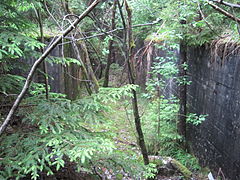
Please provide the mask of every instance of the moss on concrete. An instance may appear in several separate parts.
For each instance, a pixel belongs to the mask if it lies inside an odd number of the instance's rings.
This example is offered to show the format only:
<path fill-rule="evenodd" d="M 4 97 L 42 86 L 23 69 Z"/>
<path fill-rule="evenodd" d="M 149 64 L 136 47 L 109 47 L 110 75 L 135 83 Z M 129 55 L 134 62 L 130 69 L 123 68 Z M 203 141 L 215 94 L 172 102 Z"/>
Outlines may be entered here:
<path fill-rule="evenodd" d="M 191 179 L 192 173 L 190 170 L 178 161 L 174 159 L 173 160 L 172 158 L 171 163 L 184 177 L 184 178 L 188 180 L 189 179 Z"/>

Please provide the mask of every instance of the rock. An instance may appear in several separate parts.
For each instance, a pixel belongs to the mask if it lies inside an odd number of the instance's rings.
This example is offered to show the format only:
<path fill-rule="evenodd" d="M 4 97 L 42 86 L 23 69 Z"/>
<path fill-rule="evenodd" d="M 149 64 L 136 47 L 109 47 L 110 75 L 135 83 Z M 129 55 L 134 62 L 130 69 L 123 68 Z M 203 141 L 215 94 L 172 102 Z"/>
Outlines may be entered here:
<path fill-rule="evenodd" d="M 157 165 L 158 166 L 162 166 L 163 164 L 163 158 L 160 156 L 148 156 L 149 160 L 149 162 Z"/>

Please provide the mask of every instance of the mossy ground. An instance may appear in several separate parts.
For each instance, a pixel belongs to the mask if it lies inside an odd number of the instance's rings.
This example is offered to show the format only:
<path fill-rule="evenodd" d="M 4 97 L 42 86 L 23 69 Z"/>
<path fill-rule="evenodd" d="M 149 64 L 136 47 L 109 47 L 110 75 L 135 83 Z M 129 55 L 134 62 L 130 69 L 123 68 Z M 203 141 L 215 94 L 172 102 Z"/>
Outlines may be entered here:
<path fill-rule="evenodd" d="M 108 113 L 108 116 L 112 121 L 115 128 L 116 132 L 114 139 L 117 148 L 123 151 L 129 151 L 129 150 L 136 153 L 139 157 L 139 163 L 141 163 L 141 159 L 142 159 L 141 155 L 140 150 L 137 144 L 137 136 L 135 128 L 134 119 L 131 108 L 132 108 L 130 99 L 124 99 L 116 103 L 112 104 L 111 105 L 112 111 Z M 195 177 L 199 180 L 207 179 L 206 178 L 206 172 L 202 172 L 201 169 L 199 171 L 195 172 L 191 172 L 188 168 L 181 164 L 178 160 L 174 160 L 175 163 L 178 168 L 176 168 L 180 171 L 179 176 L 182 176 L 184 180 L 185 179 L 190 179 L 191 177 Z M 148 100 L 140 98 L 139 99 L 139 108 L 140 116 L 147 112 L 147 108 Z M 159 167 L 162 163 L 161 160 L 160 160 L 156 162 Z M 171 177 L 166 177 L 169 179 L 176 179 L 175 175 Z"/>

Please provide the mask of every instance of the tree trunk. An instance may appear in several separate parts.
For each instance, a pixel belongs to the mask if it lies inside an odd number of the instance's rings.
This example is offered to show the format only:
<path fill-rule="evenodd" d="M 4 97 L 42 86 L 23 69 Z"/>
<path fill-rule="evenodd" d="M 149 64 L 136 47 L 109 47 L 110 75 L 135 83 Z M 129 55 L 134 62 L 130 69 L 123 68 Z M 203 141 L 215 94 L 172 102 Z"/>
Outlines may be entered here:
<path fill-rule="evenodd" d="M 127 0 L 125 0 L 125 5 L 127 13 L 128 18 L 127 19 L 127 31 L 126 35 L 127 39 L 127 47 L 126 54 L 128 69 L 128 75 L 130 84 L 135 84 L 135 80 L 133 72 L 133 61 L 134 57 L 133 50 L 134 44 L 132 36 L 132 20 L 131 22 L 132 15 L 130 7 L 128 5 Z M 135 121 L 135 125 L 138 136 L 138 140 L 141 151 L 145 165 L 149 164 L 149 160 L 146 146 L 145 144 L 143 132 L 142 133 L 141 120 L 139 114 L 138 106 L 137 95 L 135 90 L 132 90 L 133 97 L 132 98 L 132 104 L 134 117 Z"/>
<path fill-rule="evenodd" d="M 81 48 L 82 48 L 85 55 L 86 66 L 90 77 L 94 87 L 96 93 L 97 91 L 98 93 L 99 88 L 99 84 L 94 72 L 92 68 L 91 62 L 90 59 L 86 45 L 84 41 L 82 42 L 81 43 Z M 81 30 L 78 27 L 79 31 Z"/>
<path fill-rule="evenodd" d="M 83 73 L 83 75 L 85 79 L 84 83 L 88 93 L 90 96 L 92 93 L 92 92 L 90 84 L 90 78 L 88 74 L 87 70 L 84 63 L 83 62 L 81 58 L 79 50 L 76 43 L 74 42 L 72 42 L 72 46 L 77 58 L 81 64 L 81 68 Z"/>
<path fill-rule="evenodd" d="M 105 71 L 105 73 L 103 87 L 108 87 L 109 79 L 109 75 L 110 65 L 111 65 L 113 61 L 112 60 L 114 57 L 113 41 L 114 40 L 110 40 L 109 43 L 109 51 L 107 63 Z M 115 21 L 116 5 L 117 1 L 114 1 L 112 12 L 112 19 L 111 26 L 111 30 L 114 30 L 115 28 Z"/>
<path fill-rule="evenodd" d="M 99 89 L 99 84 L 95 74 L 92 67 L 90 59 L 85 41 L 82 41 L 80 44 L 81 47 L 84 53 L 84 57 L 85 61 L 81 61 L 81 57 L 78 57 L 78 58 L 81 62 L 83 65 L 83 70 L 86 77 L 90 77 L 91 78 L 86 80 L 91 80 L 92 83 L 96 93 Z M 74 14 L 69 8 L 69 4 L 68 0 L 65 0 L 64 3 L 64 7 L 67 13 L 71 15 L 75 15 Z M 80 27 L 77 27 L 76 29 L 78 32 L 78 36 L 81 38 L 83 38 L 82 32 Z M 74 42 L 73 45 L 75 44 L 74 48 L 77 53 L 77 50 L 79 55 L 80 54 L 78 50 L 78 49 L 76 42 Z M 88 93 L 91 93 L 90 86 L 87 85 L 86 87 L 88 91 Z M 72 36 L 72 41 L 75 41 L 73 34 Z M 86 69 L 87 71 L 88 74 L 86 74 Z M 72 17 L 76 17 L 74 16 L 69 16 Z M 86 64 L 83 64 L 84 63 Z"/>

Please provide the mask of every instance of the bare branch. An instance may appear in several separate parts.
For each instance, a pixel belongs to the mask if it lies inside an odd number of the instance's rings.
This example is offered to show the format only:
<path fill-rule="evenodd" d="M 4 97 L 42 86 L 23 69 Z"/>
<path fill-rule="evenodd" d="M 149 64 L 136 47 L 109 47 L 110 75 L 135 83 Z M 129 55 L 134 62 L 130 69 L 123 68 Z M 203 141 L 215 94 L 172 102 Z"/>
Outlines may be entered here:
<path fill-rule="evenodd" d="M 58 22 L 49 10 L 47 6 L 46 1 L 44 0 L 44 5 L 46 10 L 51 17 L 55 22 L 59 28 L 60 29 L 62 30 L 60 24 Z"/>
<path fill-rule="evenodd" d="M 221 38 L 221 36 L 220 36 L 214 31 L 212 27 L 208 22 L 206 19 L 206 18 L 203 12 L 202 13 L 202 9 L 199 2 L 198 3 L 198 8 L 201 15 L 204 21 L 210 30 L 216 35 Z"/>
<path fill-rule="evenodd" d="M 108 35 L 113 33 L 117 31 L 124 30 L 123 26 L 122 28 L 116 28 L 116 29 L 105 32 L 104 32 L 90 36 L 85 37 L 76 39 L 73 40 L 76 41 L 85 40 L 97 37 L 105 35 Z M 155 25 L 161 22 L 163 20 L 158 20 L 158 21 L 150 23 L 142 24 L 133 25 L 132 28 L 142 27 L 146 26 L 150 26 Z M 65 42 L 59 45 L 61 45 L 71 43 L 70 40 L 69 42 Z"/>

